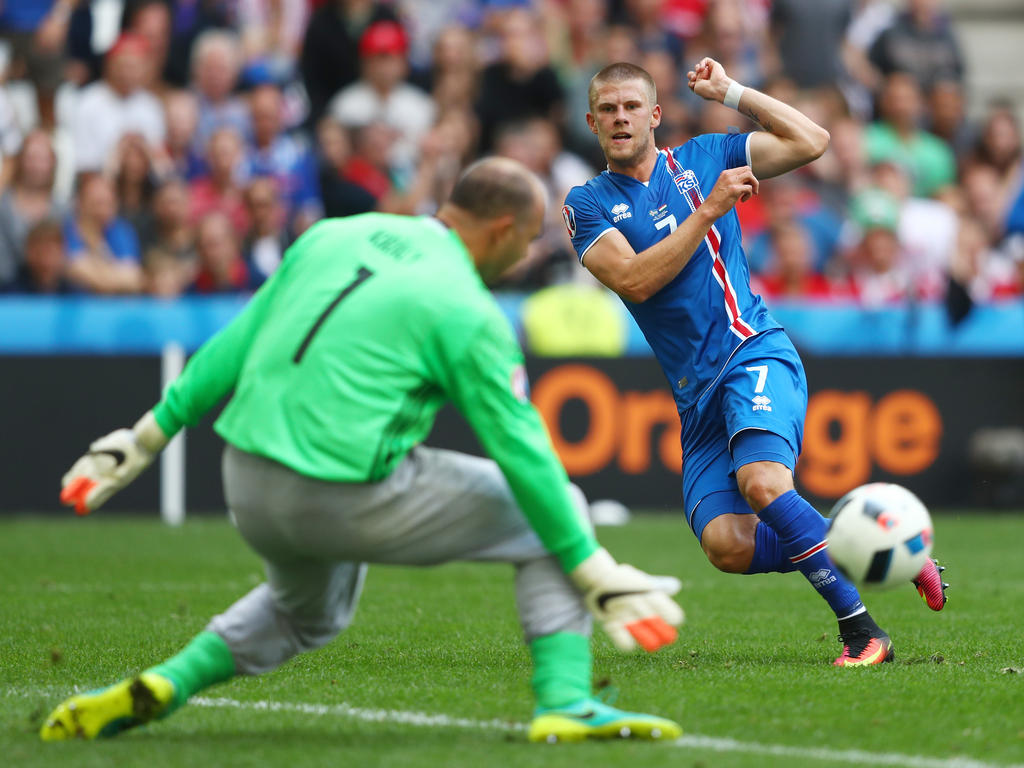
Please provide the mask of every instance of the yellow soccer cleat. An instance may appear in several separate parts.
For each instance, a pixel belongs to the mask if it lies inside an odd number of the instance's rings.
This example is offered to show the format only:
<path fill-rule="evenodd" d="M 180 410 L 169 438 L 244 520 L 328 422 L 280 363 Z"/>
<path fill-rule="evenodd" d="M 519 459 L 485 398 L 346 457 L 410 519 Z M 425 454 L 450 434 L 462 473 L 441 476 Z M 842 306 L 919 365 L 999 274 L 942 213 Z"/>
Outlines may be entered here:
<path fill-rule="evenodd" d="M 589 698 L 563 708 L 551 709 L 537 709 L 529 730 L 528 737 L 531 742 L 575 742 L 592 739 L 632 738 L 654 740 L 666 740 L 678 738 L 682 733 L 681 727 L 673 721 L 650 715 L 619 710 L 593 698 Z"/>
<path fill-rule="evenodd" d="M 99 737 L 111 737 L 129 728 L 144 724 L 166 713 L 176 697 L 173 682 L 161 675 L 153 673 L 143 673 L 135 677 L 129 678 L 107 688 L 75 695 L 60 704 L 47 718 L 40 731 L 40 738 L 45 741 L 57 741 L 75 738 L 92 739 Z"/>

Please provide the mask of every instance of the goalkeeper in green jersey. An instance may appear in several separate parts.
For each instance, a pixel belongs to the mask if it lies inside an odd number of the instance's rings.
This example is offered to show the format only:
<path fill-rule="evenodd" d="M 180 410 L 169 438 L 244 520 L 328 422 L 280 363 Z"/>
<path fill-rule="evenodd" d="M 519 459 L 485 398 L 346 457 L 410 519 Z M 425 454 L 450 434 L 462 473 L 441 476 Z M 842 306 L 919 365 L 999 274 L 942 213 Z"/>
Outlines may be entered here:
<path fill-rule="evenodd" d="M 469 167 L 435 218 L 372 214 L 319 222 L 290 248 L 280 267 L 232 322 L 198 350 L 158 404 L 134 425 L 96 440 L 63 478 L 62 500 L 84 515 L 132 481 L 183 426 L 193 425 L 231 391 L 233 395 L 214 427 L 224 439 L 223 479 L 227 504 L 240 534 L 265 562 L 266 581 L 215 618 L 178 655 L 106 689 L 73 696 L 53 710 L 40 731 L 44 740 L 105 736 L 171 713 L 200 690 L 237 675 L 255 675 L 274 669 L 295 655 L 327 644 L 351 622 L 368 563 L 427 565 L 454 560 L 512 562 L 516 567 L 517 605 L 532 659 L 536 707 L 528 738 L 543 741 L 625 736 L 668 739 L 682 732 L 673 721 L 612 708 L 591 696 L 590 615 L 596 616 L 618 648 L 654 650 L 673 641 L 684 614 L 670 596 L 679 585 L 617 562 L 597 544 L 586 517 L 582 494 L 570 484 L 527 393 L 522 356 L 510 327 L 485 286 L 522 257 L 541 226 L 547 199 L 541 182 L 515 161 L 491 158 Z M 492 460 L 420 446 L 443 403 L 449 400 L 464 414 Z"/>

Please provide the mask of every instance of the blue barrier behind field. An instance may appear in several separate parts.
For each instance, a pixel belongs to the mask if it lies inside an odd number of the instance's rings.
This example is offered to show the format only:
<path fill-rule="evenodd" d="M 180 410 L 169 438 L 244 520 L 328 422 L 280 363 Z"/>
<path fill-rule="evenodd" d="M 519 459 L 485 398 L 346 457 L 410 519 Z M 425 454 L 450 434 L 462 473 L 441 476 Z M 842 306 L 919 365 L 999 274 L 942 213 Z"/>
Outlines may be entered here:
<path fill-rule="evenodd" d="M 230 321 L 244 305 L 248 297 L 186 297 L 177 299 L 72 297 L 62 298 L 6 296 L 0 299 L 0 354 L 156 354 L 169 342 L 177 342 L 190 352 Z M 958 327 L 952 327 L 941 304 L 866 310 L 854 303 L 777 303 L 770 309 L 801 349 L 820 355 L 891 355 L 1024 357 L 1024 300 L 976 307 Z M 644 356 L 651 352 L 638 328 L 623 307 L 629 329 L 626 354 Z M 499 303 L 518 332 L 523 294 L 499 294 Z"/>

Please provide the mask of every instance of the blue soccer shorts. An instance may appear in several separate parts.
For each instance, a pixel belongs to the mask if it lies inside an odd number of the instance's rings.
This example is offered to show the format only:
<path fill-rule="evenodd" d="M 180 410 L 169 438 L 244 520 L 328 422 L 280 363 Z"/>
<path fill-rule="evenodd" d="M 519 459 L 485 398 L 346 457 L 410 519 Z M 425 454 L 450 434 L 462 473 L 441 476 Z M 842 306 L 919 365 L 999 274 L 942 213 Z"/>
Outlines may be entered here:
<path fill-rule="evenodd" d="M 808 396 L 803 366 L 788 336 L 782 330 L 771 330 L 753 337 L 737 350 L 719 378 L 682 417 L 681 441 L 683 457 L 683 500 L 688 523 L 699 540 L 706 525 L 713 518 L 725 513 L 753 513 L 738 491 L 734 472 L 739 466 L 764 460 L 780 463 L 794 471 L 800 451 Z"/>

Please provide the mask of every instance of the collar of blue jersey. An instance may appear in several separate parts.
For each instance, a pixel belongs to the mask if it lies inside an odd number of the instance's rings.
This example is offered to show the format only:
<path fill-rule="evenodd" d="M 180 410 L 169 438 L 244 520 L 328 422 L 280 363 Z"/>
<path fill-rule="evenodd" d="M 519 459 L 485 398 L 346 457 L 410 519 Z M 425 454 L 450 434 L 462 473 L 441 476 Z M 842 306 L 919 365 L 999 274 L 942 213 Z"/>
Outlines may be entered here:
<path fill-rule="evenodd" d="M 666 165 L 670 173 L 674 176 L 683 172 L 684 170 L 675 159 L 670 148 L 665 147 L 657 150 L 657 154 L 665 159 Z M 606 172 L 631 179 L 646 186 L 650 184 L 650 178 L 646 181 L 642 181 L 626 174 L 622 174 L 611 169 L 610 166 L 606 165 Z M 652 172 L 652 177 L 657 166 L 657 162 Z"/>

